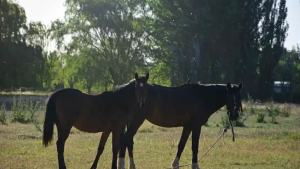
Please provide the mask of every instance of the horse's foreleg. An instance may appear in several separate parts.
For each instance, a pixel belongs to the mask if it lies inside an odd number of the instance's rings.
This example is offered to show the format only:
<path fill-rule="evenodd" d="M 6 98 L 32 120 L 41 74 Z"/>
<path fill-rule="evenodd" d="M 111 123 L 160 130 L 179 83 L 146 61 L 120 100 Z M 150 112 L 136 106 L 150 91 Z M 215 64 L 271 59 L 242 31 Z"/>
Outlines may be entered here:
<path fill-rule="evenodd" d="M 128 151 L 129 153 L 133 151 L 130 151 L 129 147 L 131 146 L 132 148 L 134 147 L 130 145 L 133 145 L 133 136 L 128 136 L 128 133 L 124 134 L 126 135 L 123 135 L 122 141 L 120 145 L 122 147 L 119 150 L 118 168 L 119 169 L 125 169 L 125 157 L 126 149 L 128 146 Z"/>
<path fill-rule="evenodd" d="M 180 141 L 178 145 L 178 148 L 176 156 L 174 160 L 173 159 L 172 167 L 179 169 L 179 162 L 180 158 L 185 146 L 189 136 L 192 130 L 191 129 L 187 127 L 183 127 L 183 129 Z"/>
<path fill-rule="evenodd" d="M 192 163 L 192 169 L 200 169 L 198 165 L 198 156 L 199 140 L 201 131 L 201 127 L 199 128 L 193 129 L 192 134 L 192 150 L 193 154 Z"/>
<path fill-rule="evenodd" d="M 133 138 L 136 133 L 141 125 L 142 125 L 145 120 L 145 118 L 143 117 L 141 118 L 139 118 L 135 121 L 130 123 L 130 125 L 125 134 L 123 135 L 121 147 L 119 154 L 119 156 L 118 169 L 125 169 L 125 160 L 126 148 L 131 145 L 133 145 Z M 132 147 L 133 149 L 133 146 Z"/>
<path fill-rule="evenodd" d="M 134 143 L 132 139 L 132 142 L 129 142 L 133 144 L 129 144 L 128 147 L 129 159 L 130 157 L 129 165 L 129 169 L 135 169 L 135 165 L 133 157 L 133 147 Z"/>
<path fill-rule="evenodd" d="M 112 165 L 112 169 L 117 169 L 117 158 L 119 150 L 120 142 L 120 137 L 122 128 L 120 127 L 114 127 L 116 128 L 112 130 L 112 148 L 113 154 Z"/>
<path fill-rule="evenodd" d="M 58 157 L 59 169 L 66 169 L 66 167 L 64 159 L 64 149 L 65 143 L 69 135 L 70 131 L 70 129 L 66 130 L 65 128 L 64 130 L 58 131 L 58 139 L 56 143 L 57 147 Z"/>
<path fill-rule="evenodd" d="M 133 141 L 129 142 L 127 149 L 128 149 L 129 159 L 129 169 L 135 169 L 135 165 L 133 157 L 133 149 L 134 141 L 132 140 Z M 129 129 L 130 125 L 130 123 L 126 123 L 128 124 L 126 125 L 127 127 L 127 131 Z"/>
<path fill-rule="evenodd" d="M 94 161 L 92 166 L 91 169 L 96 169 L 97 167 L 98 162 L 100 157 L 103 152 L 106 142 L 110 134 L 110 131 L 106 132 L 104 132 L 102 133 L 98 148 L 97 153 L 97 154 Z"/>

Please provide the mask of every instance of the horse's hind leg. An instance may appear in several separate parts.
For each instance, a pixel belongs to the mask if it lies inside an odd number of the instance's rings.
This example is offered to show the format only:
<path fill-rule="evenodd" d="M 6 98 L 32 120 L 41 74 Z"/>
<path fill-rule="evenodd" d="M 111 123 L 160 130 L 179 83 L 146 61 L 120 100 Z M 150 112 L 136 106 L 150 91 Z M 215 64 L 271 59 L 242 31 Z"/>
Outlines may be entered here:
<path fill-rule="evenodd" d="M 57 147 L 58 157 L 59 169 L 66 169 L 66 167 L 64 159 L 64 149 L 65 143 L 69 135 L 71 128 L 69 129 L 63 129 L 58 127 L 58 139 L 56 143 Z"/>
<path fill-rule="evenodd" d="M 104 132 L 102 133 L 98 148 L 97 153 L 97 154 L 94 161 L 92 166 L 91 169 L 96 169 L 97 167 L 98 162 L 100 157 L 103 152 L 106 142 L 110 134 L 110 130 L 109 132 Z"/>
<path fill-rule="evenodd" d="M 192 134 L 192 150 L 193 154 L 192 163 L 192 169 L 200 169 L 197 162 L 198 162 L 198 154 L 199 140 L 200 138 L 201 128 L 202 127 L 193 129 Z"/>
<path fill-rule="evenodd" d="M 187 127 L 183 127 L 183 129 L 180 141 L 178 145 L 177 155 L 176 156 L 172 164 L 173 169 L 174 168 L 177 168 L 178 169 L 179 163 L 180 158 L 185 146 L 189 136 L 192 130 L 191 129 Z"/>

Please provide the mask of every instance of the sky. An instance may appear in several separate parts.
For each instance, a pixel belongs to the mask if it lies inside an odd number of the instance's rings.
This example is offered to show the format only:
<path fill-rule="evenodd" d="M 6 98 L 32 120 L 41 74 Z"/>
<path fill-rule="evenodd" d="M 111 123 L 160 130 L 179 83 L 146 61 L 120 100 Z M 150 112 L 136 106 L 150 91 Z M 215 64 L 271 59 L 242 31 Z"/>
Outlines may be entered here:
<path fill-rule="evenodd" d="M 51 22 L 57 19 L 63 19 L 65 10 L 64 4 L 65 0 L 17 0 L 18 3 L 25 9 L 28 21 L 40 21 L 48 26 L 50 26 Z M 288 49 L 292 49 L 292 46 L 297 46 L 295 45 L 300 44 L 300 0 L 287 0 L 287 4 L 288 10 L 287 20 L 289 24 L 288 36 L 285 43 L 285 47 Z M 50 47 L 50 51 L 54 49 L 54 44 L 52 43 Z"/>

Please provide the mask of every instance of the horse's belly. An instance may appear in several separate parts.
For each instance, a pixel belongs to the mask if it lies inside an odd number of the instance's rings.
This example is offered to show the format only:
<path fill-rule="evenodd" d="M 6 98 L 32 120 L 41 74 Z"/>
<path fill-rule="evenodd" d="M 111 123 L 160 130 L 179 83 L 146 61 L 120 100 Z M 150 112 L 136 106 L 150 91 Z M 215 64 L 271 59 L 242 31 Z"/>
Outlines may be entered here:
<path fill-rule="evenodd" d="M 168 116 L 159 114 L 155 114 L 155 115 L 149 118 L 146 119 L 153 124 L 157 125 L 161 127 L 176 127 L 183 126 L 189 122 L 190 120 L 190 116 Z"/>
<path fill-rule="evenodd" d="M 110 130 L 111 126 L 111 125 L 110 121 L 103 119 L 105 118 L 100 119 L 93 117 L 86 117 L 81 116 L 75 123 L 73 126 L 77 129 L 84 132 L 95 133 L 101 132 L 105 131 Z"/>

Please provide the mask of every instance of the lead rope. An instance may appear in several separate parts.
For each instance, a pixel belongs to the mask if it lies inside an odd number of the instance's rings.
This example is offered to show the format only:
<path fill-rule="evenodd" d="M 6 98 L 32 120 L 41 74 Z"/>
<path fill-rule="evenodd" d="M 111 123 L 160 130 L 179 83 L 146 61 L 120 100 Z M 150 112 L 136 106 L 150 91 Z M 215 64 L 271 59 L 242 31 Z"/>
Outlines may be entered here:
<path fill-rule="evenodd" d="M 226 128 L 225 127 L 222 133 L 218 138 L 208 150 L 196 161 L 198 162 L 209 152 L 220 139 L 222 136 L 223 138 L 223 145 L 225 144 L 224 140 L 224 136 L 227 131 L 227 129 L 228 125 Z M 183 164 L 185 165 L 175 166 L 177 167 L 165 168 L 168 169 L 175 169 L 180 167 L 184 167 L 192 165 L 193 164 Z M 233 143 L 235 140 L 233 126 L 231 121 L 229 119 L 229 123 L 230 123 L 233 136 L 232 137 Z"/>

